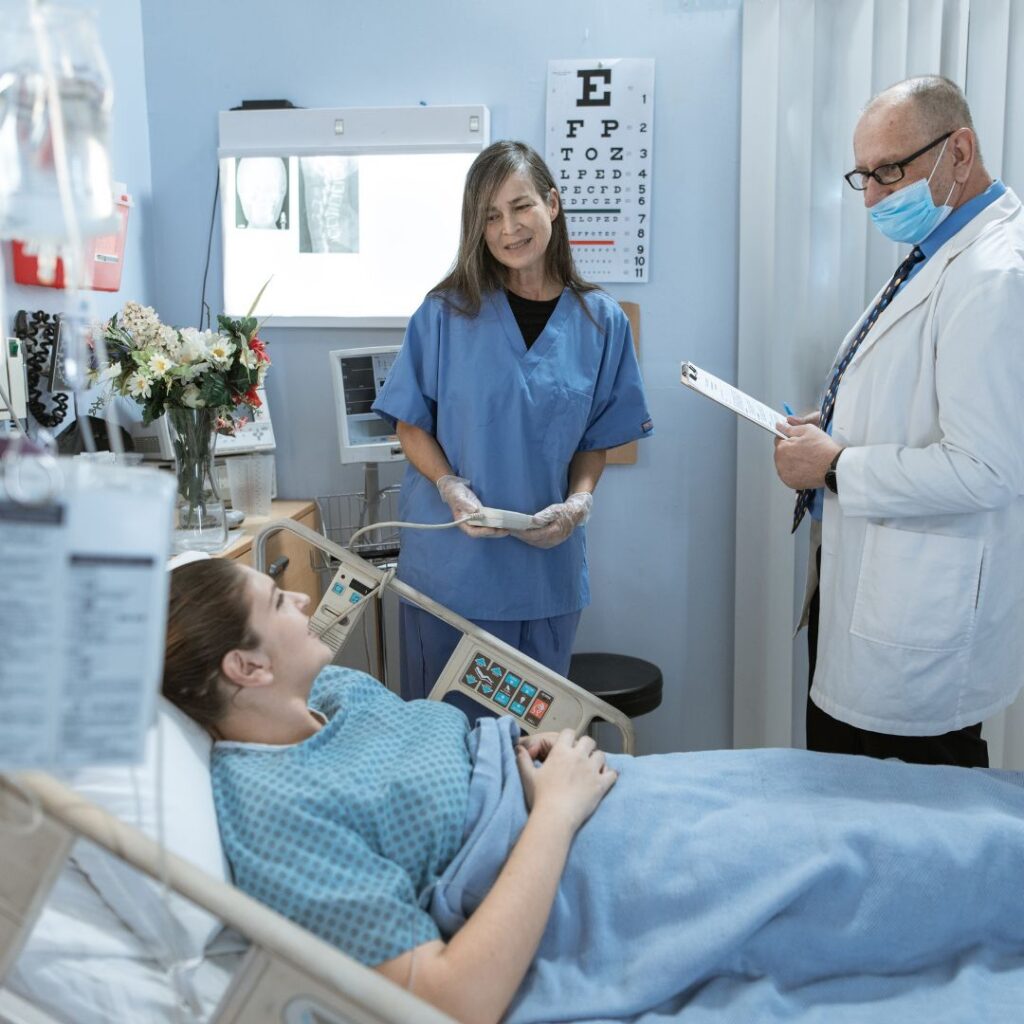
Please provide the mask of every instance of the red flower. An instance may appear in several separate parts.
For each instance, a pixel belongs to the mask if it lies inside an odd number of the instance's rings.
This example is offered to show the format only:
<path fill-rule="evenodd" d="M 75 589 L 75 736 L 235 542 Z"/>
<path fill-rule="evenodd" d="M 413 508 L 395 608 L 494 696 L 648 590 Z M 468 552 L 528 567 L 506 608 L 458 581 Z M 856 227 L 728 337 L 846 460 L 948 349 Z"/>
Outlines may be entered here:
<path fill-rule="evenodd" d="M 251 351 L 255 352 L 260 362 L 269 364 L 270 360 L 267 354 L 265 344 L 259 339 L 254 337 L 249 343 L 249 347 Z"/>
<path fill-rule="evenodd" d="M 242 397 L 243 403 L 248 405 L 252 408 L 259 408 L 262 406 L 262 402 L 258 394 L 255 386 L 252 386 Z"/>

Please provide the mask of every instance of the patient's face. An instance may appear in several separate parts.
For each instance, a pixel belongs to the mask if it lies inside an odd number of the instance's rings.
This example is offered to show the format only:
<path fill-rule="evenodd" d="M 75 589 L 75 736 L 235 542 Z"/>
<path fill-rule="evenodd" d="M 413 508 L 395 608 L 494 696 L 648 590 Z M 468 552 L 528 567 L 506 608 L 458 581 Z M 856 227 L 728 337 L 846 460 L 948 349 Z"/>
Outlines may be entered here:
<path fill-rule="evenodd" d="M 280 590 L 271 578 L 248 567 L 244 567 L 248 580 L 248 590 L 250 598 L 250 624 L 260 639 L 260 648 L 270 657 L 276 679 L 293 680 L 300 687 L 310 685 L 318 672 L 331 660 L 332 652 L 322 640 L 310 631 L 307 610 L 310 602 L 306 594 Z"/>

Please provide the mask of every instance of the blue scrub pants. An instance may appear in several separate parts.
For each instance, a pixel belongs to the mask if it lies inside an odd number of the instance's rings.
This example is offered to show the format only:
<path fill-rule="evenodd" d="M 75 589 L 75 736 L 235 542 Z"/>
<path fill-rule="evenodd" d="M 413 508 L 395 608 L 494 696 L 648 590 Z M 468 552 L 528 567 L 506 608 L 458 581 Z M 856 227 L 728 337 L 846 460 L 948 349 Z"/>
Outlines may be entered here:
<path fill-rule="evenodd" d="M 412 604 L 400 601 L 401 695 L 406 700 L 425 698 L 431 690 L 462 636 L 454 627 Z M 577 611 L 565 615 L 533 620 L 471 620 L 474 624 L 564 677 L 568 670 L 575 636 L 581 613 Z M 480 705 L 467 699 L 457 704 L 473 719 L 488 714 Z"/>

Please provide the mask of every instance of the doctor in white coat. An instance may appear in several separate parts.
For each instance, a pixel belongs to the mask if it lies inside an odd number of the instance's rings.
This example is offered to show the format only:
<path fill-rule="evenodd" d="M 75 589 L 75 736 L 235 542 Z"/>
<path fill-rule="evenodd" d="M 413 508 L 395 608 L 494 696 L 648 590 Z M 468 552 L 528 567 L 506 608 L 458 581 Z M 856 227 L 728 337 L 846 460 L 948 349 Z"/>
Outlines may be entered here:
<path fill-rule="evenodd" d="M 853 135 L 856 169 L 846 176 L 851 187 L 863 191 L 868 214 L 886 236 L 914 247 L 842 344 L 829 374 L 820 412 L 789 420 L 775 453 L 778 476 L 798 493 L 794 530 L 807 510 L 814 517 L 805 621 L 810 624 L 811 684 L 808 703 L 808 747 L 927 763 L 987 765 L 987 748 L 980 734 L 982 721 L 1013 702 L 1024 676 L 1024 216 L 1018 196 L 986 172 L 966 101 L 954 83 L 932 76 L 900 82 L 871 100 Z"/>

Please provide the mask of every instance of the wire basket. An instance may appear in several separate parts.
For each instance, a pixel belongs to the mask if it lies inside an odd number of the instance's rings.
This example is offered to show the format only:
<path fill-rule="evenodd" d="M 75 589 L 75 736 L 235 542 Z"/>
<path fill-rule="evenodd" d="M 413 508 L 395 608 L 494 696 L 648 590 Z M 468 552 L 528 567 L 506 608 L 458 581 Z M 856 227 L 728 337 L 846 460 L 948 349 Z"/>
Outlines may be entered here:
<path fill-rule="evenodd" d="M 400 489 L 398 485 L 381 489 L 376 500 L 368 505 L 365 494 L 357 493 L 316 497 L 322 532 L 327 539 L 343 547 L 349 547 L 352 535 L 359 529 L 372 523 L 398 520 L 398 494 Z M 399 528 L 389 528 L 381 531 L 369 531 L 357 540 L 351 550 L 361 557 L 376 564 L 393 562 L 399 554 Z M 310 556 L 312 567 L 327 578 L 322 584 L 326 587 L 337 568 L 337 563 L 324 552 L 311 549 Z"/>

